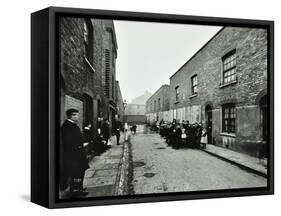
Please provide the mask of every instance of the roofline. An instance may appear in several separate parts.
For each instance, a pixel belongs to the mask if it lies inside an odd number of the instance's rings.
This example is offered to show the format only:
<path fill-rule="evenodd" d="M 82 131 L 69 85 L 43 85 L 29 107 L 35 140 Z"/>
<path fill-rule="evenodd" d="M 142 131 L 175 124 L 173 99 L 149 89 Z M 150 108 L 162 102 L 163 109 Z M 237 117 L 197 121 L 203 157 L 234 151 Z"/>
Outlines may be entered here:
<path fill-rule="evenodd" d="M 146 102 L 152 98 L 161 88 L 166 87 L 170 87 L 170 85 L 168 84 L 165 84 L 161 85 L 147 100 L 146 101 Z"/>
<path fill-rule="evenodd" d="M 186 62 L 168 79 L 170 79 L 175 75 L 186 65 L 201 51 L 213 40 L 216 36 L 226 28 L 226 26 L 224 26 L 212 37 L 194 54 L 186 61 L 188 62 Z"/>

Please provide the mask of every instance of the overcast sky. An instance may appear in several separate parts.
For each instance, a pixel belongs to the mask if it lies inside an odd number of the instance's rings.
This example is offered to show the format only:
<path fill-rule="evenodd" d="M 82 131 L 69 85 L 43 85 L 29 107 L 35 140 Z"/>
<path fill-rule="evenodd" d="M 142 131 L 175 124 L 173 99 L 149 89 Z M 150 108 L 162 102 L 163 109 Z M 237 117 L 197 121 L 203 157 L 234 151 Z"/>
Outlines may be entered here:
<path fill-rule="evenodd" d="M 118 47 L 116 65 L 116 76 L 119 81 L 123 99 L 125 99 L 129 102 L 136 97 L 141 95 L 147 90 L 153 93 L 163 84 L 169 84 L 169 78 L 199 49 L 215 34 L 219 31 L 221 27 L 178 24 L 154 23 L 146 22 L 124 21 L 114 21 Z"/>

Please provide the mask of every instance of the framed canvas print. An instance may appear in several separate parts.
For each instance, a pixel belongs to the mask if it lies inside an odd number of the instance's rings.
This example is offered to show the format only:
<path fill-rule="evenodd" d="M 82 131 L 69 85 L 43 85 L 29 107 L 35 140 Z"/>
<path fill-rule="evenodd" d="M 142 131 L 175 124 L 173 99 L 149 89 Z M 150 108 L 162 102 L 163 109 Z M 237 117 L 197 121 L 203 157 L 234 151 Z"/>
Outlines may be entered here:
<path fill-rule="evenodd" d="M 31 94 L 32 98 L 31 189 L 31 201 L 49 208 L 180 200 L 273 194 L 274 166 L 273 142 L 274 122 L 273 89 L 274 25 L 272 21 L 190 16 L 83 9 L 51 7 L 31 14 Z"/>

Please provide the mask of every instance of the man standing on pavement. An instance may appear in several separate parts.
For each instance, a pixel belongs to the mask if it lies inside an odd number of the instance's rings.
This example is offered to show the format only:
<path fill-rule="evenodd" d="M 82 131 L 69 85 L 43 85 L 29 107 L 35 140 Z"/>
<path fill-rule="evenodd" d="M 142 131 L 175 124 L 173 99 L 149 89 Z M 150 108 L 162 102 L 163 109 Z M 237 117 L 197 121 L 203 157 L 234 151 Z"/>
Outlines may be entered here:
<path fill-rule="evenodd" d="M 62 167 L 64 174 L 63 179 L 66 180 L 70 177 L 70 196 L 84 196 L 88 194 L 83 187 L 83 182 L 85 170 L 89 168 L 88 163 L 85 152 L 83 146 L 83 141 L 82 134 L 78 125 L 77 124 L 79 117 L 79 111 L 75 109 L 69 109 L 66 111 L 67 119 L 63 124 L 61 128 L 62 148 L 63 167 Z"/>
<path fill-rule="evenodd" d="M 122 124 L 120 120 L 119 121 L 117 114 L 115 117 L 114 130 L 114 132 L 116 136 L 117 141 L 117 145 L 121 144 L 120 143 L 120 132 L 122 128 Z"/>
<path fill-rule="evenodd" d="M 107 119 L 106 118 L 101 128 L 102 140 L 105 146 L 105 148 L 109 148 L 108 143 L 108 142 L 110 138 L 110 133 L 109 120 Z"/>

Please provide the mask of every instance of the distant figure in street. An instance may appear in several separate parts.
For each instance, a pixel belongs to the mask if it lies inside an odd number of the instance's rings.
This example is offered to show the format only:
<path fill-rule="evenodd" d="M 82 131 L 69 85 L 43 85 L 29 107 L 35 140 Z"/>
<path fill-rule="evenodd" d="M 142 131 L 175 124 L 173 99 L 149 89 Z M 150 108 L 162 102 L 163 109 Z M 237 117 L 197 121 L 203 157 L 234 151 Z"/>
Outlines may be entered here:
<path fill-rule="evenodd" d="M 82 134 L 79 127 L 78 128 L 77 122 L 79 118 L 79 111 L 75 109 L 69 109 L 66 111 L 67 119 L 63 124 L 61 128 L 62 147 L 63 169 L 63 173 L 64 173 L 62 177 L 65 182 L 70 177 L 70 196 L 83 196 L 89 194 L 83 187 L 83 182 L 85 170 L 89 168 L 88 163 L 85 152 L 83 146 L 83 141 Z M 67 184 L 62 184 L 65 185 Z"/>
<path fill-rule="evenodd" d="M 136 130 L 137 128 L 136 124 L 133 124 L 132 129 L 134 133 L 135 134 L 136 134 Z"/>
<path fill-rule="evenodd" d="M 176 141 L 176 128 L 177 126 L 176 119 L 173 119 L 173 121 L 169 130 L 169 140 L 168 145 L 174 145 L 174 144 Z"/>
<path fill-rule="evenodd" d="M 198 124 L 195 123 L 191 124 L 191 125 L 189 129 L 189 134 L 190 132 L 189 138 L 190 146 L 191 148 L 195 148 L 196 146 L 197 129 L 197 125 Z"/>
<path fill-rule="evenodd" d="M 101 130 L 103 122 L 103 118 L 102 117 L 98 117 L 97 125 L 97 129 L 95 133 L 94 144 L 93 143 L 94 149 L 94 151 L 96 155 L 100 155 L 104 150 L 104 146 L 102 142 L 102 134 Z"/>
<path fill-rule="evenodd" d="M 118 116 L 116 116 L 115 119 L 114 128 L 114 132 L 116 136 L 117 141 L 117 145 L 120 145 L 120 132 L 122 128 L 122 124 L 120 120 L 119 121 Z"/>
<path fill-rule="evenodd" d="M 177 124 L 175 129 L 173 142 L 172 145 L 175 149 L 178 149 L 181 145 L 181 138 L 182 132 L 181 128 L 179 124 Z"/>

